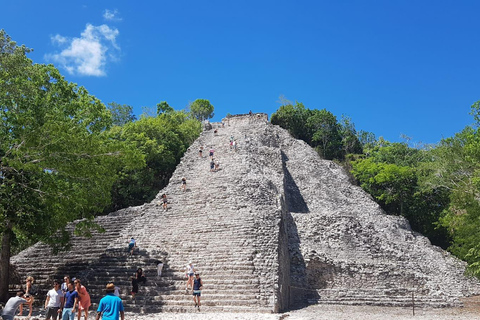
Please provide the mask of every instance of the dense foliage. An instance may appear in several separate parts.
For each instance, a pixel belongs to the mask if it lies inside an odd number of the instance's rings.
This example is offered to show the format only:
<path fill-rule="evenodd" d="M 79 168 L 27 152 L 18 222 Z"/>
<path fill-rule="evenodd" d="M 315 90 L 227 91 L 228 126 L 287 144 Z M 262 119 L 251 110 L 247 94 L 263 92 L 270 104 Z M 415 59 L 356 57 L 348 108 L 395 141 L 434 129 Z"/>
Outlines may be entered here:
<path fill-rule="evenodd" d="M 472 106 L 472 114 L 476 122 L 474 127 L 469 126 L 453 137 L 442 140 L 437 146 L 410 147 L 408 141 L 400 143 L 388 142 L 381 138 L 376 139 L 374 134 L 363 131 L 357 132 L 352 121 L 345 116 L 340 123 L 328 110 L 309 110 L 300 103 L 283 105 L 271 116 L 271 123 L 279 125 L 286 129 L 295 137 L 305 141 L 315 148 L 322 157 L 339 161 L 349 170 L 362 188 L 373 196 L 388 214 L 404 216 L 408 219 L 413 229 L 427 236 L 432 243 L 447 249 L 458 257 L 468 262 L 470 273 L 480 276 L 480 133 L 480 101 Z"/>
<path fill-rule="evenodd" d="M 201 123 L 184 112 L 172 111 L 162 113 L 156 117 L 143 117 L 137 121 L 128 123 L 122 127 L 116 126 L 109 130 L 107 134 L 114 140 L 122 141 L 135 148 L 141 153 L 146 163 L 146 167 L 133 169 L 126 167 L 119 172 L 119 178 L 112 190 L 112 206 L 105 211 L 110 211 L 130 206 L 139 205 L 152 200 L 160 190 L 165 186 L 187 148 L 199 135 L 201 131 Z"/>
<path fill-rule="evenodd" d="M 75 233 L 88 236 L 92 228 L 102 229 L 92 221 L 96 215 L 115 209 L 142 203 L 151 199 L 167 181 L 184 152 L 200 133 L 202 124 L 189 113 L 174 111 L 165 101 L 159 104 L 159 116 L 145 117 L 137 121 L 130 106 L 113 102 L 107 107 L 83 88 L 67 81 L 54 66 L 33 63 L 27 56 L 30 49 L 18 45 L 1 29 L 0 34 L 0 235 L 1 239 L 0 262 L 0 301 L 7 300 L 8 288 L 9 263 L 11 254 L 34 242 L 41 240 L 59 250 L 68 246 L 69 234 L 63 231 L 68 222 L 84 218 L 76 227 Z"/>
<path fill-rule="evenodd" d="M 213 117 L 214 115 L 214 108 L 210 101 L 205 99 L 198 99 L 193 102 L 189 106 L 191 114 L 198 120 L 200 121 L 207 120 Z"/>
<path fill-rule="evenodd" d="M 315 148 L 322 157 L 329 160 L 336 159 L 343 159 L 349 153 L 361 153 L 361 145 L 354 126 L 350 119 L 343 117 L 342 123 L 338 122 L 336 117 L 330 112 L 325 109 L 320 110 L 314 109 L 307 109 L 301 102 L 294 105 L 290 104 L 282 105 L 271 117 L 271 123 L 279 125 L 289 131 L 295 138 L 303 140 Z"/>
<path fill-rule="evenodd" d="M 111 114 L 103 104 L 84 89 L 66 81 L 52 65 L 33 64 L 26 56 L 30 49 L 17 46 L 2 29 L 0 33 L 0 223 L 2 242 L 0 265 L 0 299 L 5 300 L 10 257 L 12 244 L 40 240 L 58 247 L 66 244 L 67 234 L 58 232 L 68 222 L 78 218 L 88 218 L 78 226 L 77 232 L 88 232 L 93 215 L 110 203 L 110 191 L 116 179 L 116 171 L 121 167 L 135 168 L 142 165 L 141 159 L 120 141 L 111 141 L 101 133 L 111 125 Z"/>

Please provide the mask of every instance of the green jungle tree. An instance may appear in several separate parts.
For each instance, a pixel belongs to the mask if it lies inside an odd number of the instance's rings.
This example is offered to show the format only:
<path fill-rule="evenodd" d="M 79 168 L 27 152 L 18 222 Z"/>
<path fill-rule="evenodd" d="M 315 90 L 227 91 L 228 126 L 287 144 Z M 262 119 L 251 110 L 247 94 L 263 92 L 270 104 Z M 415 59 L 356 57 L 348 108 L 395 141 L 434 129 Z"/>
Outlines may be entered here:
<path fill-rule="evenodd" d="M 118 126 L 122 126 L 126 124 L 127 123 L 132 122 L 136 120 L 136 116 L 133 113 L 133 109 L 131 106 L 127 105 L 122 105 L 115 102 L 112 102 L 108 104 L 108 108 L 110 111 L 112 115 L 112 124 Z"/>
<path fill-rule="evenodd" d="M 123 141 L 140 152 L 145 160 L 147 166 L 132 170 L 128 167 L 120 171 L 120 179 L 112 188 L 112 206 L 107 211 L 116 210 L 130 206 L 139 205 L 154 199 L 160 189 L 166 185 L 184 153 L 200 134 L 201 130 L 201 123 L 195 119 L 191 119 L 185 112 L 170 111 L 155 117 L 142 116 L 138 121 L 127 124 L 123 127 L 113 127 L 107 134 L 114 140 Z"/>
<path fill-rule="evenodd" d="M 196 100 L 190 104 L 190 111 L 194 117 L 200 121 L 201 121 L 212 118 L 214 115 L 214 108 L 210 101 L 205 99 L 198 99 Z"/>
<path fill-rule="evenodd" d="M 160 115 L 164 113 L 169 113 L 174 111 L 174 109 L 165 101 L 163 101 L 158 104 L 157 105 L 157 115 Z"/>
<path fill-rule="evenodd" d="M 66 81 L 52 65 L 33 64 L 26 55 L 30 50 L 23 46 L 19 46 L 1 29 L 0 34 L 0 229 L 1 242 L 0 263 L 0 300 L 5 301 L 8 297 L 9 264 L 12 245 L 23 239 L 29 243 L 40 240 L 58 248 L 64 246 L 68 239 L 68 233 L 60 231 L 68 222 L 80 218 L 88 218 L 78 225 L 77 231 L 87 233 L 92 224 L 93 213 L 101 211 L 110 201 L 110 190 L 115 180 L 118 166 L 134 168 L 140 163 L 140 158 L 123 147 L 122 142 L 108 141 L 102 132 L 111 125 L 111 114 L 103 104 L 84 89 Z"/>

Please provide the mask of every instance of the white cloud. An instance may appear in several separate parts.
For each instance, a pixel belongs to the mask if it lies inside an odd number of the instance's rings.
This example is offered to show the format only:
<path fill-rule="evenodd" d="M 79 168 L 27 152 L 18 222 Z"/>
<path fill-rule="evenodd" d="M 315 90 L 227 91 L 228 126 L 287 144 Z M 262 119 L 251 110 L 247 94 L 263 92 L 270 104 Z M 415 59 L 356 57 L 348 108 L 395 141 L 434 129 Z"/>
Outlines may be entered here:
<path fill-rule="evenodd" d="M 105 9 L 103 16 L 104 19 L 108 21 L 119 21 L 123 20 L 119 17 L 119 13 L 117 9 L 111 11 L 107 9 Z"/>
<path fill-rule="evenodd" d="M 58 34 L 51 38 L 52 42 L 55 43 L 62 44 L 66 42 L 67 40 L 66 38 Z"/>
<path fill-rule="evenodd" d="M 94 26 L 88 23 L 85 29 L 79 38 L 67 38 L 57 34 L 51 38 L 52 42 L 64 49 L 59 53 L 46 55 L 46 59 L 57 63 L 71 74 L 85 75 L 90 76 L 106 76 L 105 67 L 108 61 L 117 61 L 116 54 L 120 49 L 116 42 L 119 31 L 115 28 L 111 28 L 107 25 Z"/>

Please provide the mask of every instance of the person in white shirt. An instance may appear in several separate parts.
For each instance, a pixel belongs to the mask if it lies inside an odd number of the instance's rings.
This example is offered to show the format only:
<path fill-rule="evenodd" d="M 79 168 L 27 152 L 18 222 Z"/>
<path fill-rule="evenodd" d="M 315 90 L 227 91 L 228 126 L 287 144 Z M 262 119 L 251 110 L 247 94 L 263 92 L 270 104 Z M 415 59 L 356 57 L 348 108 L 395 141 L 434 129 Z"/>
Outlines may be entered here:
<path fill-rule="evenodd" d="M 159 260 L 157 262 L 157 276 L 160 277 L 161 277 L 162 273 L 163 266 L 163 262 Z"/>
<path fill-rule="evenodd" d="M 64 301 L 64 294 L 61 288 L 59 281 L 55 280 L 53 289 L 48 291 L 45 303 L 46 315 L 46 320 L 50 320 L 50 318 L 57 320 L 58 315 L 62 312 Z"/>
<path fill-rule="evenodd" d="M 61 285 L 61 290 L 62 290 L 64 294 L 68 291 L 68 285 L 70 282 L 70 277 L 67 275 L 64 276 L 64 281 Z"/>
<path fill-rule="evenodd" d="M 120 297 L 121 290 L 120 287 L 116 286 L 114 288 L 114 295 L 118 297 Z"/>
<path fill-rule="evenodd" d="M 192 290 L 193 288 L 194 281 L 193 280 L 195 269 L 193 264 L 192 261 L 189 261 L 185 268 L 187 278 L 186 289 L 185 289 L 187 293 L 189 290 L 189 285 Z"/>

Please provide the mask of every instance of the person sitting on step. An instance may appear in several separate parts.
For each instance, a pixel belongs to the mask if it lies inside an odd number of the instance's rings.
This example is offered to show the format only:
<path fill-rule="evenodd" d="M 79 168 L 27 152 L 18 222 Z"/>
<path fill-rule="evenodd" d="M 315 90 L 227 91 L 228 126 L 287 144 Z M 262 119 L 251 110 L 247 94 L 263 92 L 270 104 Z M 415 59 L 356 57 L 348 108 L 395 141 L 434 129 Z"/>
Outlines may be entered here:
<path fill-rule="evenodd" d="M 145 286 L 146 282 L 146 278 L 143 272 L 143 269 L 142 268 L 138 268 L 136 272 L 136 278 L 138 283 L 142 282 Z"/>
<path fill-rule="evenodd" d="M 131 280 L 132 288 L 131 292 L 133 300 L 135 300 L 135 297 L 139 290 L 139 284 L 141 281 L 144 285 L 146 282 L 146 278 L 143 272 L 142 268 L 138 268 L 135 274 L 130 278 Z"/>

